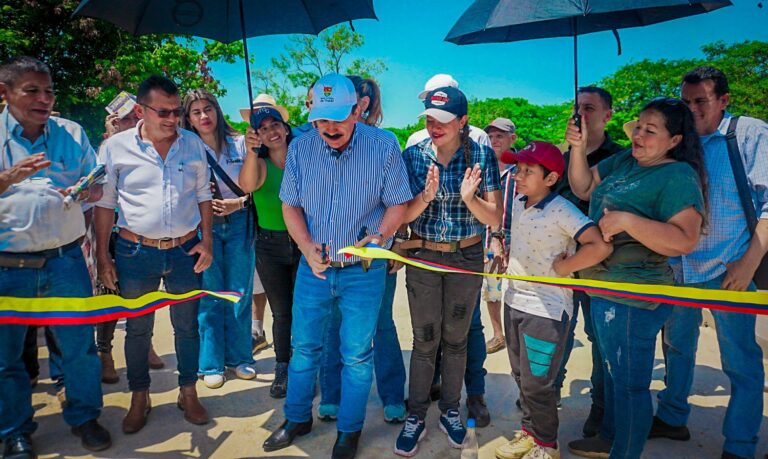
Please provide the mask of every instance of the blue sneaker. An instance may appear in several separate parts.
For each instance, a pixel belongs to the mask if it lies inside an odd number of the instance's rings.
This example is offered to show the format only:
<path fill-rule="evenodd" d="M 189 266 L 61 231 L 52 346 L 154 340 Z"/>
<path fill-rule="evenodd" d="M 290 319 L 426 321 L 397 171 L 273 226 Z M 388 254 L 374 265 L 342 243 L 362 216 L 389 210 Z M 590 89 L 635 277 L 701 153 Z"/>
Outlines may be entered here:
<path fill-rule="evenodd" d="M 466 434 L 466 430 L 462 423 L 458 409 L 451 409 L 440 416 L 440 428 L 448 437 L 450 445 L 454 448 L 461 449 Z"/>
<path fill-rule="evenodd" d="M 401 423 L 405 421 L 406 417 L 406 412 L 404 404 L 394 404 L 392 405 L 386 405 L 384 408 L 384 418 L 385 422 L 390 423 Z"/>
<path fill-rule="evenodd" d="M 339 405 L 333 404 L 320 404 L 318 407 L 318 418 L 322 421 L 330 422 L 331 421 L 336 421 L 339 408 Z"/>
<path fill-rule="evenodd" d="M 400 456 L 411 457 L 417 453 L 418 449 L 418 442 L 424 438 L 427 432 L 424 420 L 419 420 L 418 416 L 412 415 L 407 417 L 403 428 L 396 441 L 394 453 Z"/>

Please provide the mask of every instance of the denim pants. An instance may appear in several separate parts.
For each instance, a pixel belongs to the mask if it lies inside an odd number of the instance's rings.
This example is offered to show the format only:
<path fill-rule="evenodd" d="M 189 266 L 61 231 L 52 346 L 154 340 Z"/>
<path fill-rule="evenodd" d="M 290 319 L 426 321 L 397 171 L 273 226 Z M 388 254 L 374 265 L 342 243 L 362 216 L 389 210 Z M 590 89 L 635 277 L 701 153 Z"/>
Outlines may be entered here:
<path fill-rule="evenodd" d="M 163 250 L 138 244 L 119 237 L 116 244 L 116 265 L 121 297 L 136 298 L 150 292 L 156 291 L 163 279 L 167 293 L 178 294 L 201 288 L 201 275 L 194 272 L 194 266 L 198 257 L 189 255 L 188 251 L 198 243 L 199 239 L 195 237 L 182 245 L 168 250 Z M 174 340 L 177 359 L 178 381 L 179 386 L 196 384 L 197 378 L 200 342 L 198 330 L 198 308 L 199 300 L 192 300 L 170 306 L 170 317 L 174 332 Z M 149 390 L 150 381 L 148 357 L 154 325 L 154 312 L 140 316 L 128 318 L 126 324 L 125 352 L 129 390 L 140 391 Z"/>
<path fill-rule="evenodd" d="M 54 382 L 56 389 L 58 390 L 64 387 L 64 377 L 61 365 L 61 352 L 52 331 L 51 326 L 43 326 L 45 342 L 49 352 L 48 362 L 49 364 L 49 376 Z M 24 344 L 23 359 L 27 373 L 31 379 L 39 377 L 39 372 L 40 368 L 38 354 L 38 326 L 28 326 Z"/>
<path fill-rule="evenodd" d="M 468 334 L 467 349 L 466 367 L 464 375 L 464 381 L 466 392 L 468 396 L 481 396 L 485 394 L 485 377 L 488 371 L 483 367 L 487 357 L 487 350 L 484 335 L 481 314 L 480 302 L 481 294 L 478 297 L 472 317 Z M 442 352 L 441 346 L 437 352 L 435 364 L 435 371 L 432 383 L 434 385 L 440 383 Z"/>
<path fill-rule="evenodd" d="M 344 366 L 341 375 L 341 401 L 337 419 L 337 429 L 342 432 L 356 432 L 362 430 L 368 397 L 373 379 L 373 342 L 379 310 L 384 292 L 387 260 L 375 260 L 368 271 L 364 272 L 360 264 L 344 268 L 329 268 L 323 273 L 327 279 L 320 279 L 313 274 L 303 256 L 298 269 L 294 298 L 293 319 L 291 332 L 293 353 L 289 364 L 287 394 L 284 408 L 286 420 L 294 422 L 306 422 L 311 419 L 315 385 L 321 363 L 323 348 L 333 309 L 337 306 L 341 313 L 340 342 L 340 354 Z"/>
<path fill-rule="evenodd" d="M 226 367 L 236 367 L 242 364 L 254 363 L 251 345 L 251 311 L 255 254 L 248 224 L 249 214 L 245 209 L 230 214 L 226 220 L 214 222 L 212 230 L 213 238 L 213 263 L 202 275 L 202 288 L 206 290 L 236 292 L 244 296 L 235 304 L 223 299 L 209 296 L 200 299 L 198 314 L 200 340 L 199 375 L 223 374 Z"/>
<path fill-rule="evenodd" d="M 656 338 L 672 310 L 672 305 L 660 304 L 653 310 L 641 309 L 598 297 L 591 297 L 591 310 L 598 344 L 606 362 L 605 387 L 605 412 L 600 434 L 606 439 L 614 441 L 610 454 L 611 459 L 640 458 L 652 424 L 653 410 L 650 388 L 655 355 Z"/>
<path fill-rule="evenodd" d="M 387 274 L 385 290 L 379 314 L 376 331 L 373 342 L 374 350 L 373 358 L 377 389 L 383 405 L 403 405 L 406 373 L 392 311 L 397 281 L 397 273 Z M 339 350 L 340 337 L 339 333 L 341 318 L 338 308 L 334 308 L 332 320 L 328 328 L 320 373 L 321 399 L 321 404 L 338 405 L 341 398 L 341 375 L 342 365 Z"/>
<path fill-rule="evenodd" d="M 68 402 L 63 409 L 64 420 L 71 426 L 78 426 L 100 416 L 102 406 L 101 369 L 93 338 L 94 329 L 92 325 L 49 326 L 61 352 L 61 368 L 64 374 Z M 61 256 L 49 259 L 42 269 L 12 268 L 0 268 L 0 296 L 30 298 L 53 297 L 92 297 L 92 286 L 80 246 L 76 246 L 62 252 Z M 27 325 L 0 325 L 0 439 L 19 432 L 32 433 L 36 427 L 32 419 L 34 411 L 31 404 L 31 389 L 22 356 L 27 329 Z"/>
<path fill-rule="evenodd" d="M 482 277 L 467 274 L 442 273 L 406 266 L 406 283 L 414 338 L 410 365 L 409 412 L 424 420 L 430 403 L 430 387 L 434 377 L 437 349 L 442 344 L 441 378 L 441 399 L 438 405 L 441 412 L 458 408 L 467 359 L 468 333 L 482 285 Z M 482 244 L 476 244 L 453 253 L 432 251 L 425 249 L 410 251 L 409 255 L 428 261 L 474 271 L 483 271 L 484 257 Z"/>
<path fill-rule="evenodd" d="M 751 457 L 755 455 L 763 412 L 763 393 L 764 375 L 762 351 L 755 338 L 756 315 L 711 310 L 715 323 L 723 370 L 729 378 L 731 385 L 731 395 L 726 412 L 722 432 L 725 438 L 724 451 L 744 457 Z M 674 306 L 672 313 L 664 326 L 664 347 L 666 355 L 666 389 L 658 393 L 657 417 L 670 425 L 681 426 L 687 424 L 690 411 L 688 400 L 693 380 L 700 325 L 702 321 L 701 308 Z M 725 274 L 707 282 L 684 285 L 688 287 L 708 289 L 719 289 Z M 756 291 L 753 283 L 748 290 Z"/>
<path fill-rule="evenodd" d="M 290 237 L 287 231 L 273 231 L 260 228 L 256 245 L 256 268 L 265 291 L 272 314 L 273 319 L 272 332 L 276 363 L 288 363 L 291 355 L 291 335 L 292 313 L 294 300 L 293 293 L 301 254 L 296 244 Z"/>
<path fill-rule="evenodd" d="M 581 309 L 584 323 L 584 330 L 591 347 L 592 364 L 590 380 L 592 388 L 591 391 L 592 405 L 600 409 L 604 409 L 604 361 L 597 343 L 595 335 L 590 304 L 590 298 L 585 292 L 579 291 L 573 291 L 573 295 L 574 305 L 569 334 L 564 354 L 559 373 L 555 381 L 555 386 L 559 391 L 563 386 L 567 371 L 566 366 L 569 360 L 574 344 L 574 335 L 576 326 L 578 321 L 579 309 Z"/>

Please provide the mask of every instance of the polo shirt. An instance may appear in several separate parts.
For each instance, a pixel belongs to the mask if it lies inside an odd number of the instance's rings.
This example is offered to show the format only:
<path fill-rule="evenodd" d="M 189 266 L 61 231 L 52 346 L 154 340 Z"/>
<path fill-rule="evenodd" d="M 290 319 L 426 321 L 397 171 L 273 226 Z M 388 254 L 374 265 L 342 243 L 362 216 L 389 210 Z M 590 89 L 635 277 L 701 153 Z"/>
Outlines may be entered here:
<path fill-rule="evenodd" d="M 532 206 L 525 208 L 527 196 L 521 196 L 514 199 L 511 230 L 515 237 L 511 240 L 508 272 L 513 275 L 530 276 L 560 277 L 552 267 L 554 260 L 563 252 L 570 254 L 576 253 L 577 240 L 583 232 L 595 224 L 573 204 L 555 192 L 551 192 L 548 196 Z M 505 295 L 505 303 L 514 309 L 537 316 L 560 321 L 564 311 L 570 317 L 573 313 L 572 290 L 511 279 Z"/>

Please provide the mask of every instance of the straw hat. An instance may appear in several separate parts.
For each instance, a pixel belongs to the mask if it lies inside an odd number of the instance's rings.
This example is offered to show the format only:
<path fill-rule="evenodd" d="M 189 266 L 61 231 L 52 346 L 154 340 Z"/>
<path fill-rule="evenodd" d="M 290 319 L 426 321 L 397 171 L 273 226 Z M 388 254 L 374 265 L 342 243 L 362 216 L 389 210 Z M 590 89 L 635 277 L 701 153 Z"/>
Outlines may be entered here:
<path fill-rule="evenodd" d="M 274 107 L 280 114 L 286 123 L 289 119 L 289 114 L 286 108 L 277 104 L 274 98 L 267 94 L 262 93 L 253 99 L 252 105 L 254 109 L 261 107 L 268 106 Z M 245 122 L 250 122 L 250 116 L 251 110 L 248 108 L 243 108 L 239 110 L 242 118 Z"/>
<path fill-rule="evenodd" d="M 625 133 L 627 137 L 631 140 L 632 138 L 632 134 L 634 129 L 638 124 L 638 120 L 633 120 L 626 122 L 623 126 L 624 133 Z"/>

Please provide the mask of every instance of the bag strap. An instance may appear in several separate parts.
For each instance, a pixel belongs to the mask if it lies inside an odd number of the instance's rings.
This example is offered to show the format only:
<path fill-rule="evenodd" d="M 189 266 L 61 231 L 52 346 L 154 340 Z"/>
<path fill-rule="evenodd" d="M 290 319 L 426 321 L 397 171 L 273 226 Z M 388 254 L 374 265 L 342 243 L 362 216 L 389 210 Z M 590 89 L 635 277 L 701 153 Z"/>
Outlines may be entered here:
<path fill-rule="evenodd" d="M 727 147 L 730 161 L 743 210 L 747 219 L 747 225 L 751 236 L 754 235 L 755 228 L 757 224 L 757 220 L 756 211 L 750 195 L 747 178 L 743 161 L 740 154 L 736 134 L 736 129 L 739 117 L 737 116 L 731 118 L 726 136 Z"/>
<path fill-rule="evenodd" d="M 212 169 L 215 173 L 230 189 L 232 191 L 240 197 L 247 195 L 226 173 L 221 167 L 216 160 L 210 153 L 211 152 L 206 151 L 207 160 Z"/>

